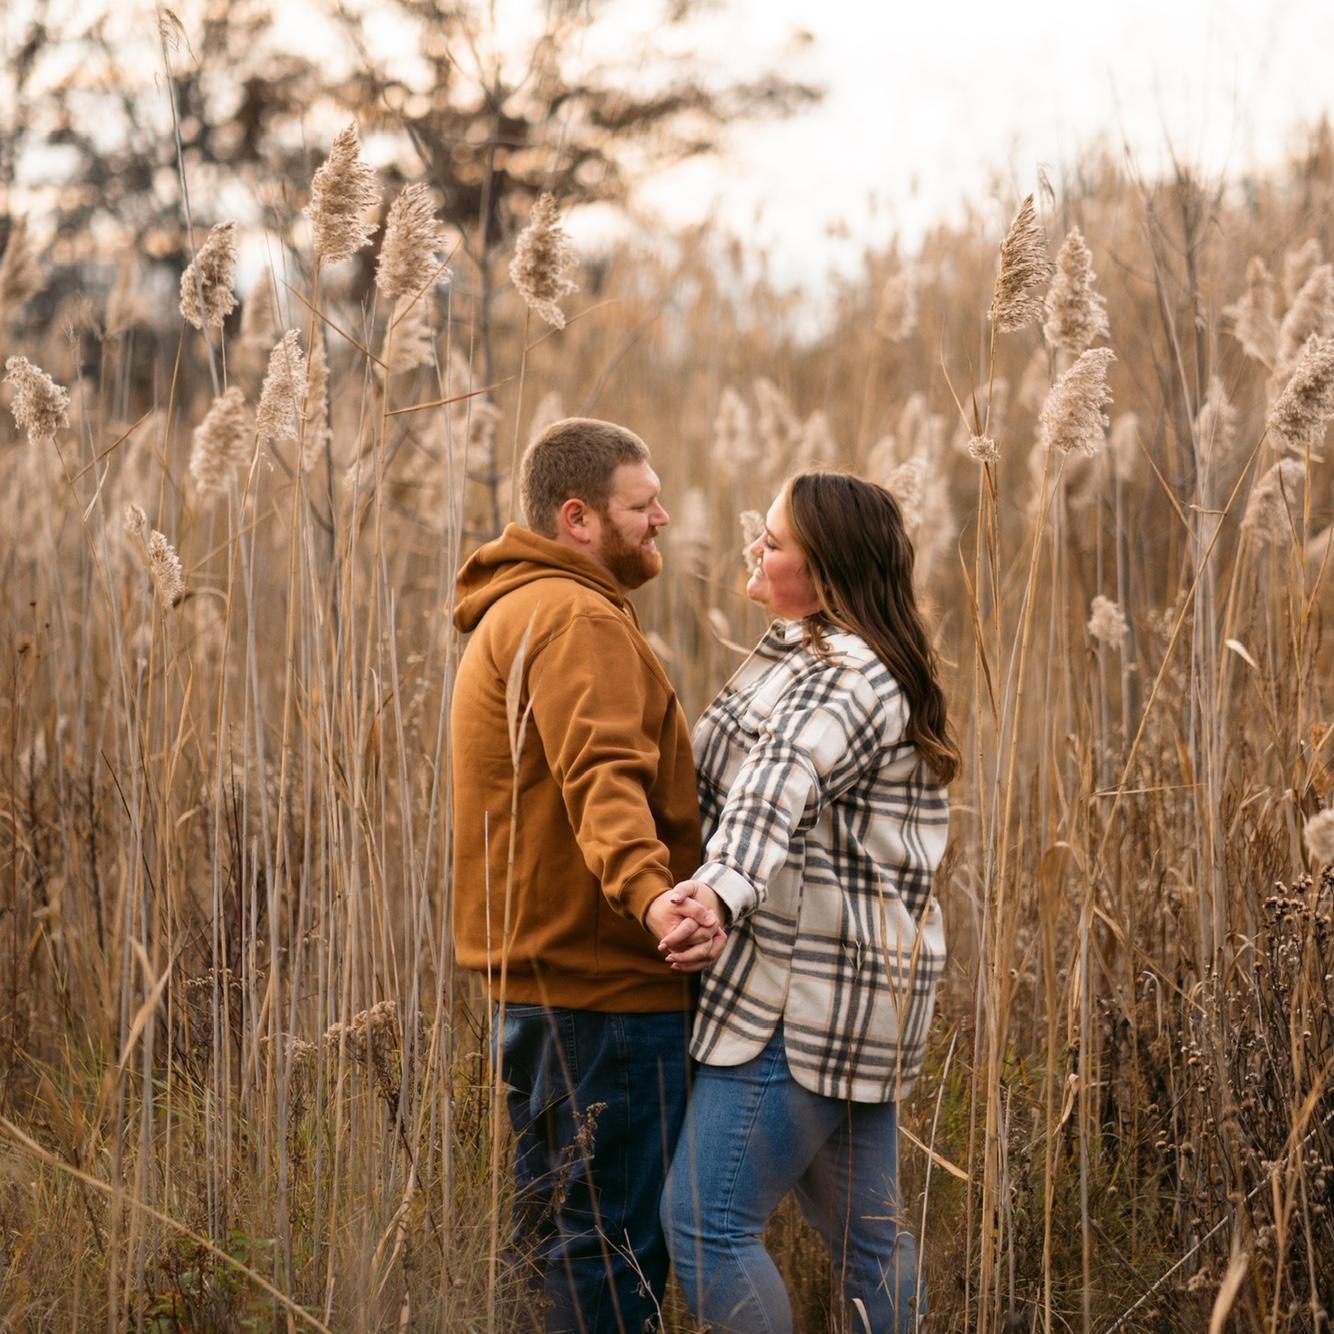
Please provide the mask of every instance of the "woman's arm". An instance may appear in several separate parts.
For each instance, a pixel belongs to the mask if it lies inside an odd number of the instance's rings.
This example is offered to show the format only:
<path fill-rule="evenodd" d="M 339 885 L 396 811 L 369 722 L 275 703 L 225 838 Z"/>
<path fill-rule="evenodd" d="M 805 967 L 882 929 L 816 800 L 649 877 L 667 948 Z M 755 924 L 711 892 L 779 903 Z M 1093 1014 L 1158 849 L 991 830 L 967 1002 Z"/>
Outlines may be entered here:
<path fill-rule="evenodd" d="M 705 861 L 692 879 L 715 890 L 734 922 L 745 918 L 765 900 L 774 874 L 785 864 L 792 838 L 811 828 L 824 810 L 878 763 L 884 744 L 898 740 L 906 724 L 906 703 L 899 688 L 882 668 L 835 662 L 818 664 L 797 678 L 760 723 L 759 733 L 728 792 L 720 821 L 705 851 Z"/>

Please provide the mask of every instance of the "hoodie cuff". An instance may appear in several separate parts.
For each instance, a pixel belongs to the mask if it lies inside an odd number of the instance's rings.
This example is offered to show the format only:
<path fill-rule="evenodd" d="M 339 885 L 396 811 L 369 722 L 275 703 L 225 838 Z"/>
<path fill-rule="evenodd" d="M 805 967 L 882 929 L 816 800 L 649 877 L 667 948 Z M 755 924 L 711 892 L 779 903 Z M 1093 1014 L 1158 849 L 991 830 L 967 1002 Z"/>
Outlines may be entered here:
<path fill-rule="evenodd" d="M 735 923 L 753 911 L 758 903 L 758 896 L 752 883 L 738 872 L 718 861 L 705 862 L 690 878 L 707 885 L 714 890 L 726 905 L 731 915 L 731 923 Z"/>
<path fill-rule="evenodd" d="M 649 871 L 642 872 L 623 885 L 613 904 L 620 913 L 638 922 L 642 927 L 649 906 L 657 897 L 673 888 L 675 882 L 659 873 Z"/>

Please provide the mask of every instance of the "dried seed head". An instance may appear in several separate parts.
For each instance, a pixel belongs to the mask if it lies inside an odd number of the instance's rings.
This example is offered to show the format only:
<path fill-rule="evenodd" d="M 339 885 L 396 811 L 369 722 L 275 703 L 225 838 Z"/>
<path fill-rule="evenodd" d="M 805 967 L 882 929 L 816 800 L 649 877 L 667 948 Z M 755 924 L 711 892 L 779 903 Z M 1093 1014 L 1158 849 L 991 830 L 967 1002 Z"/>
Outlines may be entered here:
<path fill-rule="evenodd" d="M 528 226 L 519 235 L 514 256 L 509 267 L 510 278 L 531 310 L 557 328 L 563 328 L 566 321 L 564 313 L 557 303 L 564 296 L 579 289 L 565 272 L 573 264 L 573 250 L 561 225 L 553 196 L 544 192 L 534 204 Z"/>
<path fill-rule="evenodd" d="M 393 374 L 409 372 L 421 366 L 433 364 L 435 359 L 434 333 L 431 327 L 426 297 L 417 298 L 412 295 L 403 295 L 396 301 L 390 324 L 392 331 L 387 330 L 382 356 L 387 352 L 390 370 Z"/>
<path fill-rule="evenodd" d="M 1214 375 L 1210 380 L 1207 394 L 1196 419 L 1196 433 L 1199 456 L 1212 473 L 1226 468 L 1232 463 L 1236 440 L 1237 410 L 1229 401 L 1220 378 Z"/>
<path fill-rule="evenodd" d="M 145 292 L 141 271 L 134 255 L 124 257 L 118 266 L 115 281 L 108 296 L 105 313 L 105 330 L 107 338 L 114 338 L 134 327 L 150 324 L 153 319 L 153 303 Z"/>
<path fill-rule="evenodd" d="M 1322 866 L 1334 864 L 1334 808 L 1326 808 L 1312 816 L 1305 822 L 1304 837 L 1307 849 L 1314 862 Z"/>
<path fill-rule="evenodd" d="M 50 376 L 21 356 L 13 356 L 7 359 L 4 381 L 13 385 L 15 393 L 10 407 L 17 426 L 26 432 L 30 443 L 35 445 L 53 441 L 57 432 L 68 425 L 69 394 L 67 390 L 56 384 Z"/>
<path fill-rule="evenodd" d="M 1118 650 L 1123 646 L 1129 627 L 1124 613 L 1118 604 L 1102 595 L 1096 595 L 1092 600 L 1087 628 L 1089 635 L 1099 643 Z"/>
<path fill-rule="evenodd" d="M 307 385 L 306 361 L 296 330 L 288 330 L 274 347 L 270 355 L 266 377 L 262 386 L 256 424 L 259 443 L 272 445 L 297 440 Z"/>
<path fill-rule="evenodd" d="M 329 371 L 326 345 L 322 329 L 317 328 L 308 365 L 307 388 L 304 398 L 305 421 L 302 437 L 301 468 L 308 472 L 324 456 L 327 443 L 331 437 L 329 390 Z"/>
<path fill-rule="evenodd" d="M 233 469 L 250 459 L 251 433 L 249 415 L 242 390 L 233 385 L 222 395 L 216 398 L 202 421 L 193 432 L 189 469 L 198 490 L 204 493 L 223 490 Z"/>
<path fill-rule="evenodd" d="M 26 217 L 16 217 L 12 220 L 4 252 L 0 259 L 0 315 L 7 315 L 15 311 L 40 290 L 44 279 L 29 235 Z"/>
<path fill-rule="evenodd" d="M 1232 333 L 1249 356 L 1272 368 L 1277 357 L 1278 333 L 1275 281 L 1261 257 L 1255 256 L 1248 263 L 1246 276 L 1247 284 L 1245 291 L 1236 303 L 1224 308 L 1223 315 L 1232 321 Z"/>
<path fill-rule="evenodd" d="M 710 516 L 707 496 L 701 487 L 688 487 L 678 502 L 669 535 L 673 550 L 678 554 L 687 570 L 701 575 L 706 567 L 710 545 Z"/>
<path fill-rule="evenodd" d="M 1293 517 L 1301 512 L 1301 490 L 1306 472 L 1300 461 L 1286 457 L 1271 467 L 1253 486 L 1242 522 L 1242 530 L 1261 545 L 1282 545 L 1292 540 L 1295 533 Z"/>
<path fill-rule="evenodd" d="M 353 121 L 334 138 L 329 157 L 312 178 L 310 203 L 304 211 L 312 224 L 315 256 L 324 263 L 336 263 L 347 259 L 369 242 L 376 225 L 365 222 L 366 212 L 379 202 L 381 195 L 373 169 L 361 159 L 357 126 Z"/>
<path fill-rule="evenodd" d="M 1290 306 L 1312 273 L 1323 261 L 1322 245 L 1317 238 L 1311 237 L 1300 245 L 1289 249 L 1285 254 L 1283 264 L 1283 287 L 1285 300 Z"/>
<path fill-rule="evenodd" d="M 1268 425 L 1290 450 L 1302 450 L 1309 444 L 1317 443 L 1324 431 L 1326 422 L 1334 413 L 1334 338 L 1319 338 L 1312 336 L 1295 366 L 1287 383 L 1270 411 Z"/>
<path fill-rule="evenodd" d="M 1311 336 L 1327 337 L 1334 333 L 1334 266 L 1322 263 L 1313 270 L 1293 301 L 1280 326 L 1275 367 L 1280 376 L 1286 376 L 1296 363 Z"/>
<path fill-rule="evenodd" d="M 190 324 L 201 330 L 206 326 L 220 328 L 237 303 L 232 290 L 237 260 L 235 223 L 230 221 L 215 225 L 180 278 L 180 313 Z"/>
<path fill-rule="evenodd" d="M 810 414 L 803 426 L 801 438 L 798 442 L 795 461 L 798 469 L 827 466 L 832 463 L 838 455 L 838 445 L 832 434 L 827 414 L 822 410 L 818 409 Z"/>
<path fill-rule="evenodd" d="M 163 611 L 170 611 L 180 602 L 185 592 L 181 561 L 176 551 L 163 533 L 150 527 L 144 509 L 132 503 L 126 506 L 124 521 L 125 529 L 149 573 Z"/>
<path fill-rule="evenodd" d="M 898 503 L 903 516 L 904 526 L 911 533 L 919 526 L 926 487 L 926 461 L 919 456 L 899 464 L 890 473 L 884 485 Z"/>
<path fill-rule="evenodd" d="M 1078 353 L 1087 349 L 1096 339 L 1109 337 L 1109 327 L 1104 298 L 1095 290 L 1091 255 L 1079 228 L 1073 227 L 1058 253 L 1055 276 L 1046 297 L 1044 335 L 1051 346 Z"/>
<path fill-rule="evenodd" d="M 132 538 L 142 545 L 146 545 L 150 529 L 148 523 L 146 512 L 136 503 L 130 502 L 126 506 L 123 522 L 125 532 Z"/>
<path fill-rule="evenodd" d="M 742 395 L 728 385 L 722 391 L 713 424 L 714 437 L 712 455 L 715 465 L 729 475 L 734 476 L 758 462 L 760 458 L 760 451 L 753 430 L 750 410 Z"/>
<path fill-rule="evenodd" d="M 766 465 L 775 470 L 785 464 L 788 452 L 802 437 L 803 427 L 788 398 L 774 382 L 766 377 L 756 377 L 753 387 L 758 407 L 756 426 L 760 449 Z"/>
<path fill-rule="evenodd" d="M 743 536 L 743 559 L 749 574 L 754 574 L 760 562 L 751 549 L 765 529 L 764 517 L 756 510 L 746 510 L 739 513 L 738 520 Z"/>
<path fill-rule="evenodd" d="M 917 327 L 919 312 L 917 273 L 909 269 L 903 269 L 891 276 L 886 282 L 882 291 L 874 329 L 877 336 L 889 341 L 900 341 L 910 336 Z"/>
<path fill-rule="evenodd" d="M 422 182 L 405 186 L 390 207 L 377 268 L 376 284 L 386 295 L 415 297 L 437 282 L 447 281 L 449 275 L 437 253 L 447 245 L 447 230 L 435 217 L 435 204 L 430 187 Z"/>
<path fill-rule="evenodd" d="M 150 535 L 146 549 L 146 556 L 149 572 L 163 610 L 170 611 L 180 602 L 186 590 L 179 555 L 162 532 L 155 530 Z"/>
<path fill-rule="evenodd" d="M 534 441 L 551 425 L 567 416 L 559 391 L 553 389 L 544 394 L 535 407 L 529 424 L 528 439 L 530 443 Z"/>
<path fill-rule="evenodd" d="M 1109 423 L 1103 408 L 1112 400 L 1107 381 L 1108 366 L 1116 357 L 1108 347 L 1085 350 L 1058 380 L 1047 396 L 1039 416 L 1039 440 L 1044 446 L 1066 453 L 1077 447 L 1089 454 L 1096 453 L 1103 440 L 1103 430 Z"/>
<path fill-rule="evenodd" d="M 999 331 L 1008 332 L 1022 329 L 1035 322 L 1043 314 L 1043 303 L 1033 290 L 1051 276 L 1053 268 L 1047 253 L 1045 235 L 1037 219 L 1033 204 L 1033 196 L 1029 195 L 1023 202 L 1000 249 L 1001 262 L 989 315 Z"/>
<path fill-rule="evenodd" d="M 986 464 L 999 462 L 999 450 L 995 439 L 989 434 L 975 435 L 970 436 L 967 446 L 967 452 L 970 458 L 979 463 Z"/>

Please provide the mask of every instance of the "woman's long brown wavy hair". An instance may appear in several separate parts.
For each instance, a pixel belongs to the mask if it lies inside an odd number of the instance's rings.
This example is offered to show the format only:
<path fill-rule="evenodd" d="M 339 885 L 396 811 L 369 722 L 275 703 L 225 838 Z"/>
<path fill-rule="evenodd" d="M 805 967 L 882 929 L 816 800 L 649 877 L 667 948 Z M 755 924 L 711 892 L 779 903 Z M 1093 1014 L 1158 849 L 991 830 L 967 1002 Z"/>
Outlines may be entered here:
<path fill-rule="evenodd" d="M 914 552 L 897 502 L 885 488 L 844 473 L 815 469 L 795 475 L 787 485 L 787 510 L 792 532 L 807 561 L 821 610 L 806 620 L 807 637 L 819 651 L 825 630 L 833 628 L 854 632 L 866 641 L 906 694 L 909 712 L 906 735 L 943 785 L 950 783 L 961 765 L 960 753 L 950 733 L 944 695 L 938 682 L 937 664 L 915 596 L 913 582 Z"/>

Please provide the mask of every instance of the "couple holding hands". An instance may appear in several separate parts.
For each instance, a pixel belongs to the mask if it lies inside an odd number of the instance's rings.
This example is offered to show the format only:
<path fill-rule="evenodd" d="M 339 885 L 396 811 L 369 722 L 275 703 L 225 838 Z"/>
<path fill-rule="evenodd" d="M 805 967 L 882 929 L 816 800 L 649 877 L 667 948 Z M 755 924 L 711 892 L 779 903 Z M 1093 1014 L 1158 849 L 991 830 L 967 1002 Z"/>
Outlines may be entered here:
<path fill-rule="evenodd" d="M 915 1243 L 904 1223 L 898 1189 L 896 1109 L 918 1075 L 945 943 L 931 878 L 947 842 L 947 786 L 959 766 L 927 631 L 913 594 L 913 555 L 896 502 L 883 488 L 831 470 L 792 476 L 769 507 L 746 592 L 776 619 L 690 732 L 672 686 L 640 629 L 627 595 L 661 570 L 655 538 L 669 521 L 644 441 L 614 423 L 576 417 L 552 424 L 526 451 L 520 477 L 524 520 L 478 550 L 459 572 L 455 624 L 469 634 L 452 697 L 454 931 L 458 961 L 484 975 L 515 1141 L 514 1258 L 532 1266 L 551 1332 L 655 1329 L 670 1263 L 694 1317 L 720 1331 L 791 1331 L 791 1305 L 762 1233 L 788 1189 L 828 1245 L 850 1329 L 911 1330 L 925 1309 Z"/>

